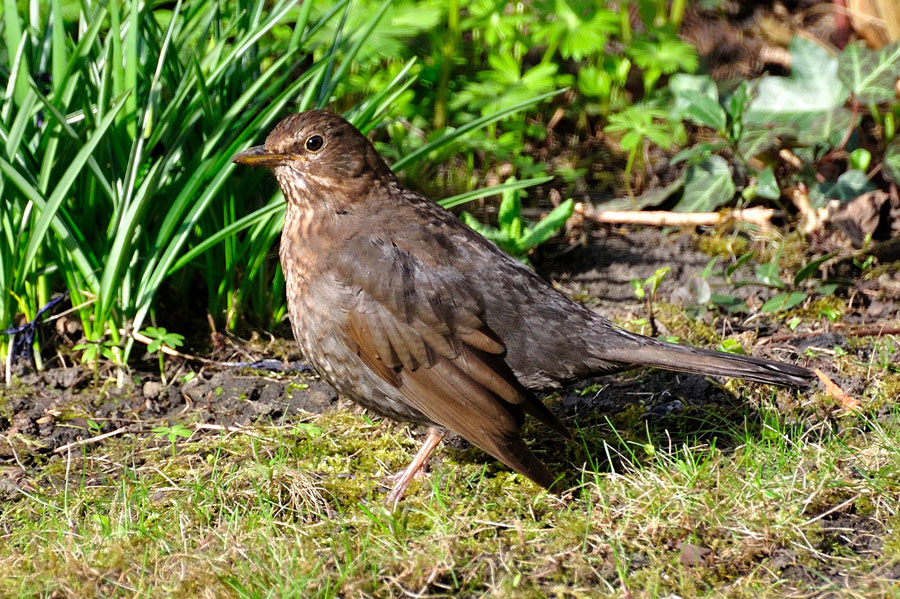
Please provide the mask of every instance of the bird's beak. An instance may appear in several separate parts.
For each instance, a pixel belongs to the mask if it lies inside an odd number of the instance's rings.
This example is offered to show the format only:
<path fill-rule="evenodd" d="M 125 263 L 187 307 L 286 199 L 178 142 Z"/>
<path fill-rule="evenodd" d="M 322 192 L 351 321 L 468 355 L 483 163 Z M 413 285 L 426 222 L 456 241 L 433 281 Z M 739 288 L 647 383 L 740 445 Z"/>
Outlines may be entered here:
<path fill-rule="evenodd" d="M 249 148 L 237 154 L 232 157 L 232 162 L 250 166 L 263 166 L 272 167 L 284 164 L 290 161 L 301 160 L 305 160 L 305 157 L 288 154 L 273 153 L 266 150 L 265 146 L 260 145 Z"/>

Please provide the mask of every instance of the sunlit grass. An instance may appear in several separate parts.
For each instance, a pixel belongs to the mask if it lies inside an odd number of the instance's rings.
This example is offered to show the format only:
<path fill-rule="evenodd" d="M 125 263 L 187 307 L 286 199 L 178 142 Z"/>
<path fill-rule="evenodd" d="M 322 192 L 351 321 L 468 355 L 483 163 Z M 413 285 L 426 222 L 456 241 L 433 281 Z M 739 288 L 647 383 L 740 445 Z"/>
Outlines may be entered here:
<path fill-rule="evenodd" d="M 836 420 L 803 422 L 764 406 L 747 424 L 723 422 L 711 442 L 689 442 L 663 431 L 622 430 L 609 424 L 581 429 L 581 442 L 559 447 L 550 459 L 573 472 L 574 487 L 559 497 L 489 462 L 478 450 L 446 448 L 439 451 L 428 475 L 415 481 L 398 511 L 392 513 L 382 504 L 387 476 L 403 467 L 416 448 L 404 427 L 372 421 L 357 410 L 339 409 L 303 420 L 216 434 L 199 434 L 178 444 L 174 457 L 169 442 L 148 434 L 113 439 L 83 453 L 74 451 L 25 469 L 6 467 L 4 477 L 26 492 L 9 494 L 0 513 L 0 596 L 217 597 L 458 596 L 541 597 L 648 596 L 758 596 L 776 592 L 794 597 L 829 590 L 846 597 L 895 592 L 892 570 L 900 561 L 897 506 L 900 502 L 900 412 L 895 407 L 842 415 Z M 828 402 L 822 393 L 812 393 L 810 402 Z"/>

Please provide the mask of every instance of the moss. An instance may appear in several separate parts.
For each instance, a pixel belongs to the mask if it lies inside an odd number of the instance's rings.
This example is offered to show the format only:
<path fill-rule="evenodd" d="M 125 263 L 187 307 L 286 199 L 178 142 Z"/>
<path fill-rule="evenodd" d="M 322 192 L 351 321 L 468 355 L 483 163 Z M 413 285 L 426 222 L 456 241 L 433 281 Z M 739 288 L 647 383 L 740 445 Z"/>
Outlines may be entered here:
<path fill-rule="evenodd" d="M 745 237 L 733 234 L 733 231 L 725 228 L 710 228 L 699 235 L 696 239 L 696 244 L 699 250 L 711 257 L 717 257 L 730 258 L 744 254 L 747 250 L 749 246 L 749 242 Z"/>
<path fill-rule="evenodd" d="M 687 343 L 710 345 L 720 343 L 720 335 L 713 326 L 698 318 L 692 318 L 680 307 L 665 301 L 657 301 L 654 306 L 654 313 L 657 319 L 664 324 L 671 334 L 675 335 Z"/>

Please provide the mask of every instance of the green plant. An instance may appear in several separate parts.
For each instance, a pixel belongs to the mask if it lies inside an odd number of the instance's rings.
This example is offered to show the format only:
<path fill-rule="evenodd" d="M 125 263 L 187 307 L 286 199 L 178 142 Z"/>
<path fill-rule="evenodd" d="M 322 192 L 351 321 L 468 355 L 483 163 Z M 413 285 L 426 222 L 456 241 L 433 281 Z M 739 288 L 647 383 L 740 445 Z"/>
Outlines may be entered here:
<path fill-rule="evenodd" d="M 0 47 L 0 85 L 9 90 L 0 109 L 0 132 L 7 152 L 0 159 L 0 217 L 4 232 L 0 241 L 0 322 L 10 322 L 17 311 L 31 318 L 56 289 L 67 288 L 84 327 L 88 360 L 99 355 L 94 347 L 107 347 L 118 364 L 126 363 L 134 340 L 120 331 L 142 327 L 166 281 L 172 293 L 188 295 L 187 288 L 206 287 L 210 312 L 232 329 L 248 313 L 267 326 L 285 314 L 283 278 L 269 251 L 283 224 L 283 198 L 253 173 L 231 178 L 233 153 L 259 140 L 282 113 L 337 103 L 347 105 L 346 115 L 363 131 L 372 131 L 407 91 L 414 75 L 414 59 L 383 69 L 379 58 L 366 52 L 391 4 L 382 0 L 351 26 L 349 1 L 340 0 L 313 8 L 313 3 L 243 1 L 222 6 L 202 0 L 183 0 L 173 4 L 84 2 L 72 7 L 55 0 L 22 15 L 9 2 L 0 20 L 4 33 Z M 409 168 L 429 157 L 436 159 L 461 137 L 553 96 L 530 97 L 443 132 L 399 158 L 396 168 Z M 378 74 L 381 85 L 365 94 L 347 87 L 359 63 Z"/>
<path fill-rule="evenodd" d="M 194 236 L 222 224 L 210 214 L 210 206 L 225 206 L 225 217 L 239 213 L 236 197 L 250 195 L 227 181 L 230 154 L 248 144 L 258 130 L 267 128 L 303 87 L 327 65 L 323 62 L 288 84 L 286 73 L 302 60 L 301 33 L 307 28 L 308 10 L 295 13 L 296 35 L 273 47 L 265 34 L 295 9 L 291 2 L 278 2 L 264 15 L 261 1 L 221 11 L 215 5 L 197 0 L 177 2 L 171 9 L 156 9 L 152 3 L 80 3 L 75 21 L 67 21 L 60 0 L 33 9 L 26 29 L 14 4 L 8 3 L 3 18 L 6 45 L 0 75 L 3 86 L 17 90 L 5 98 L 0 115 L 0 133 L 6 141 L 6 156 L 1 158 L 4 231 L 0 275 L 4 288 L 27 302 L 26 314 L 45 302 L 50 291 L 64 284 L 79 312 L 87 341 L 94 344 L 106 337 L 125 351 L 113 353 L 118 363 L 126 361 L 132 341 L 118 332 L 131 320 L 139 328 L 177 257 Z M 0 318 L 8 322 L 13 313 L 6 292 L 0 298 Z M 281 57 L 267 66 L 267 50 L 275 50 Z"/>
<path fill-rule="evenodd" d="M 721 89 L 709 76 L 674 75 L 669 86 L 672 97 L 670 117 L 712 129 L 718 138 L 686 148 L 673 157 L 671 164 L 688 161 L 687 178 L 701 169 L 716 171 L 703 185 L 685 189 L 684 196 L 676 208 L 713 209 L 731 201 L 737 189 L 727 178 L 739 181 L 742 197 L 748 201 L 758 197 L 777 201 L 781 194 L 769 151 L 787 145 L 805 164 L 802 168 L 789 170 L 788 186 L 801 182 L 808 186 L 813 207 L 821 207 L 829 199 L 848 201 L 875 187 L 867 173 L 873 161 L 873 148 L 855 147 L 847 154 L 847 170 L 832 182 L 817 174 L 817 163 L 832 158 L 854 140 L 860 121 L 861 106 L 865 105 L 885 138 L 884 153 L 881 162 L 886 178 L 896 182 L 899 178 L 897 148 L 894 144 L 894 114 L 899 108 L 893 87 L 900 64 L 900 44 L 896 43 L 876 52 L 868 49 L 861 43 L 852 44 L 835 57 L 813 41 L 797 38 L 791 44 L 792 68 L 789 77 L 765 77 L 752 82 L 744 81 L 732 89 Z M 722 157 L 721 152 L 730 157 L 730 163 Z"/>
<path fill-rule="evenodd" d="M 739 267 L 747 263 L 753 256 L 752 252 L 746 252 L 721 272 L 714 273 L 712 269 L 716 259 L 711 260 L 704 273 L 704 279 L 714 276 L 721 276 L 729 287 L 739 287 L 747 285 L 761 285 L 771 288 L 777 292 L 760 307 L 762 313 L 782 313 L 798 306 L 811 297 L 832 295 L 842 281 L 817 280 L 815 276 L 823 264 L 835 257 L 837 253 L 830 253 L 807 262 L 791 277 L 782 277 L 781 249 L 769 262 L 755 265 L 754 270 L 755 280 L 733 280 L 732 277 Z M 730 311 L 748 311 L 747 305 L 736 297 L 726 294 L 710 294 L 709 302 Z M 839 316 L 833 309 L 823 308 L 819 315 L 834 320 Z M 801 323 L 797 316 L 787 323 L 789 328 L 793 329 Z"/>
<path fill-rule="evenodd" d="M 644 301 L 648 310 L 648 320 L 652 331 L 651 335 L 656 336 L 658 332 L 655 321 L 654 310 L 654 305 L 657 292 L 662 282 L 671 270 L 670 267 L 663 267 L 656 270 L 653 275 L 643 280 L 632 280 L 631 283 L 634 294 L 640 300 Z"/>
<path fill-rule="evenodd" d="M 604 128 L 605 132 L 622 134 L 619 143 L 622 149 L 629 152 L 623 177 L 629 195 L 634 195 L 631 182 L 633 169 L 647 143 L 653 143 L 663 148 L 668 148 L 683 137 L 683 129 L 679 123 L 670 121 L 667 112 L 659 108 L 644 104 L 631 106 L 620 112 L 610 115 L 609 124 Z"/>
<path fill-rule="evenodd" d="M 521 216 L 521 192 L 514 187 L 503 191 L 498 216 L 497 229 L 483 224 L 467 211 L 460 214 L 462 221 L 477 232 L 494 242 L 502 249 L 530 265 L 527 255 L 531 250 L 551 237 L 564 226 L 574 209 L 574 203 L 572 198 L 562 202 L 536 224 L 530 225 Z M 516 183 L 515 179 L 511 178 L 507 183 Z"/>
<path fill-rule="evenodd" d="M 153 434 L 158 438 L 166 438 L 170 443 L 173 458 L 176 454 L 176 443 L 179 438 L 187 439 L 193 435 L 193 431 L 180 423 L 176 423 L 170 426 L 166 425 L 155 426 L 152 430 Z"/>
<path fill-rule="evenodd" d="M 117 360 L 114 351 L 117 346 L 107 339 L 95 342 L 90 342 L 78 344 L 73 347 L 74 350 L 82 352 L 81 359 L 81 363 L 95 363 L 101 357 L 111 360 Z"/>
<path fill-rule="evenodd" d="M 184 337 L 177 333 L 169 332 L 163 327 L 154 327 L 150 326 L 143 330 L 142 333 L 152 340 L 147 347 L 149 353 L 156 353 L 158 357 L 159 371 L 162 382 L 166 385 L 166 379 L 164 367 L 164 348 L 175 349 L 183 345 Z"/>

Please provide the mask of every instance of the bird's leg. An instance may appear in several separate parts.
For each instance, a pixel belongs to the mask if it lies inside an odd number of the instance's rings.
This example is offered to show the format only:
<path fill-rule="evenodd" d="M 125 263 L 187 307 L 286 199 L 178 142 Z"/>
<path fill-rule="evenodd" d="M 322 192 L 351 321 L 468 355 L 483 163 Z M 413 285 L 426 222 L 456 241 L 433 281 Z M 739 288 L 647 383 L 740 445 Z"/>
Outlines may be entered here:
<path fill-rule="evenodd" d="M 404 494 L 411 481 L 422 468 L 434 450 L 444 437 L 447 432 L 433 427 L 429 427 L 427 436 L 410 464 L 402 473 L 386 498 L 386 503 L 396 508 L 397 503 Z"/>

